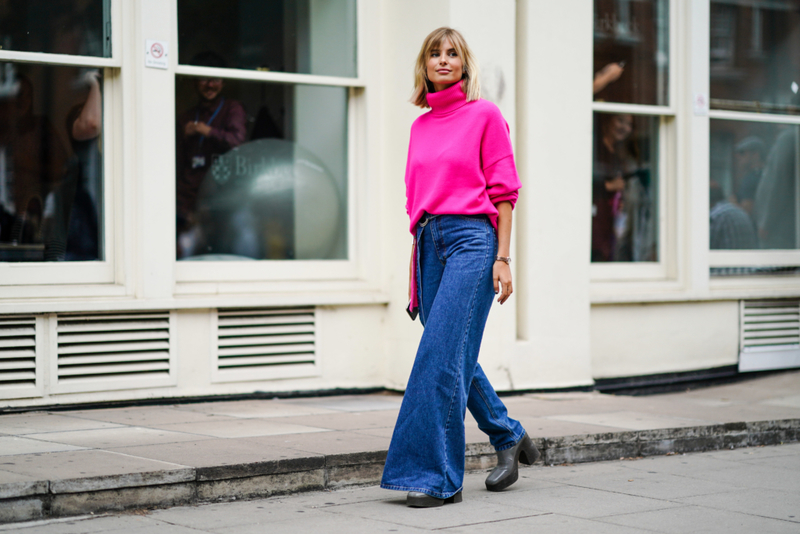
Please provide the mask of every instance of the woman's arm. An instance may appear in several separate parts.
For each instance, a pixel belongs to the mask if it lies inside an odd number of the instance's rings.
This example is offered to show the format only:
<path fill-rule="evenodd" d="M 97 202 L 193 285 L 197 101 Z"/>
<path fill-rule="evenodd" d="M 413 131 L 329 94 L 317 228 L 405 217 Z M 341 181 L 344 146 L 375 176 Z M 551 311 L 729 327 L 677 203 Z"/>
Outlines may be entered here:
<path fill-rule="evenodd" d="M 495 205 L 499 213 L 497 226 L 498 248 L 497 255 L 501 257 L 510 257 L 510 242 L 512 223 L 512 202 L 504 201 Z M 510 297 L 513 292 L 510 266 L 506 263 L 499 260 L 495 260 L 493 268 L 493 272 L 494 290 L 497 295 L 499 293 L 502 285 L 502 292 L 498 298 L 498 302 L 502 304 Z"/>
<path fill-rule="evenodd" d="M 80 114 L 72 126 L 72 137 L 78 141 L 85 141 L 98 137 L 101 131 L 102 119 L 102 99 L 100 85 L 100 75 L 98 71 L 91 71 L 85 76 L 90 87 L 89 93 Z"/>

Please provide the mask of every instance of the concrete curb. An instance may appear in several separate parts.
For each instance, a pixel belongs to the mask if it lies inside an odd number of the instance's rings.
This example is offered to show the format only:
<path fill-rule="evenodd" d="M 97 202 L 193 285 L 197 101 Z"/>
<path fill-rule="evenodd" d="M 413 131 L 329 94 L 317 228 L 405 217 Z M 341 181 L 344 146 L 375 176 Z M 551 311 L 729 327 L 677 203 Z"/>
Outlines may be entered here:
<path fill-rule="evenodd" d="M 0 523 L 4 523 L 142 508 L 150 508 L 244 499 L 379 483 L 386 456 L 386 450 L 333 455 L 319 455 L 276 461 L 109 476 L 0 484 Z M 800 442 L 800 418 L 649 430 L 577 435 L 534 440 L 542 452 L 545 465 L 613 460 L 627 458 Z M 466 469 L 472 471 L 492 468 L 495 462 L 494 449 L 487 443 L 467 444 Z"/>

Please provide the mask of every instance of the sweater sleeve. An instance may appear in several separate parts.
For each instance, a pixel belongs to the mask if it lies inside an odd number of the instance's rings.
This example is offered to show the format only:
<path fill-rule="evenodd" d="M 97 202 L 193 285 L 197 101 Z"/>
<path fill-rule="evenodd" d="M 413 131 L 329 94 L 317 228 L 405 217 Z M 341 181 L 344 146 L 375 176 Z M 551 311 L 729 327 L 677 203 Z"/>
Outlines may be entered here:
<path fill-rule="evenodd" d="M 514 206 L 518 197 L 518 189 L 522 186 L 516 170 L 508 125 L 497 108 L 492 104 L 481 142 L 481 164 L 490 200 L 495 205 L 504 201 L 510 202 Z"/>

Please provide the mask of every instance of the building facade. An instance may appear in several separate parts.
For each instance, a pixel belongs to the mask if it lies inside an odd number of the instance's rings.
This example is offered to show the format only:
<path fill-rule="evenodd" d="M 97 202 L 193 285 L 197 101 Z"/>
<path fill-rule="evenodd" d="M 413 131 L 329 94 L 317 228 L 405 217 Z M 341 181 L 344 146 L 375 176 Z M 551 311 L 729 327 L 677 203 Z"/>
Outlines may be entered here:
<path fill-rule="evenodd" d="M 63 0 L 48 2 L 10 1 L 0 11 L 0 402 L 9 407 L 195 396 L 369 388 L 404 389 L 422 328 L 405 314 L 410 244 L 403 180 L 410 124 L 423 111 L 410 104 L 414 63 L 424 36 L 441 25 L 462 31 L 480 61 L 483 96 L 499 105 L 510 126 L 523 187 L 515 213 L 512 249 L 515 295 L 490 313 L 480 358 L 488 377 L 500 391 L 585 387 L 636 377 L 645 384 L 669 376 L 800 367 L 800 3 L 796 0 L 493 0 Z"/>

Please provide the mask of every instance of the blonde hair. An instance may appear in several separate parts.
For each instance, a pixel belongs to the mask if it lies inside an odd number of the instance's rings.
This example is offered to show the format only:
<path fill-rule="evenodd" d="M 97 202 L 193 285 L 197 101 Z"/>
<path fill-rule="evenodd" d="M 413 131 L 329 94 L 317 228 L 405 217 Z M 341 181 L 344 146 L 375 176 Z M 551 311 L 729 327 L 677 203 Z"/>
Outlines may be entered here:
<path fill-rule="evenodd" d="M 433 49 L 439 48 L 445 40 L 449 39 L 453 47 L 463 63 L 462 86 L 468 101 L 478 100 L 481 95 L 479 77 L 479 66 L 466 41 L 460 32 L 448 27 L 441 27 L 430 33 L 424 40 L 416 62 L 414 74 L 414 90 L 411 97 L 410 102 L 422 108 L 429 108 L 426 97 L 428 93 L 434 92 L 433 84 L 427 79 L 427 62 Z"/>

